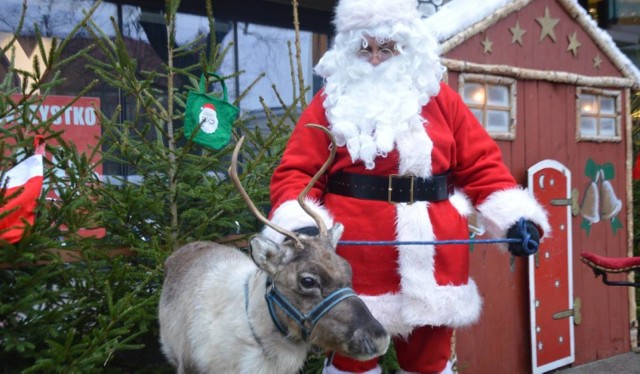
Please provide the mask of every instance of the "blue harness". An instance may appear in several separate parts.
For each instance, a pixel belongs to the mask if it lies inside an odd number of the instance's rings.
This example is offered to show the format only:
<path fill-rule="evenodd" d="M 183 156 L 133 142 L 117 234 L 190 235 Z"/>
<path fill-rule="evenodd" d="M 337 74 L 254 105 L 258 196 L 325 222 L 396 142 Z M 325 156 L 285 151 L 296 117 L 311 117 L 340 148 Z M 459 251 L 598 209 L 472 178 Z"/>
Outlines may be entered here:
<path fill-rule="evenodd" d="M 357 296 L 353 289 L 348 287 L 339 289 L 331 293 L 315 306 L 306 314 L 303 313 L 290 303 L 286 298 L 276 287 L 271 278 L 267 280 L 265 297 L 272 320 L 280 332 L 284 335 L 288 335 L 288 330 L 276 315 L 275 306 L 279 306 L 285 313 L 297 323 L 301 330 L 302 339 L 306 341 L 318 321 L 328 312 L 339 303 L 348 298 Z"/>

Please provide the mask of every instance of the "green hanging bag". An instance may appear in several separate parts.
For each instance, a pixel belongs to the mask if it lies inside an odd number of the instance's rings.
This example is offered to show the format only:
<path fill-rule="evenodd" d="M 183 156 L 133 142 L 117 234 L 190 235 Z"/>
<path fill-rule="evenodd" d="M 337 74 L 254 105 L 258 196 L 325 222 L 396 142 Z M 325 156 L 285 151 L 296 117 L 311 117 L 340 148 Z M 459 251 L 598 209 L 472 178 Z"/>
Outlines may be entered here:
<path fill-rule="evenodd" d="M 207 74 L 217 79 L 221 84 L 223 91 L 223 99 L 218 98 L 205 92 L 205 74 L 202 74 L 199 85 L 200 91 L 190 91 L 187 98 L 185 113 L 184 132 L 187 139 L 191 138 L 194 133 L 193 141 L 205 147 L 217 150 L 226 146 L 230 140 L 232 126 L 239 114 L 239 108 L 228 102 L 227 92 L 227 88 L 224 81 L 221 77 L 214 73 L 207 72 Z"/>

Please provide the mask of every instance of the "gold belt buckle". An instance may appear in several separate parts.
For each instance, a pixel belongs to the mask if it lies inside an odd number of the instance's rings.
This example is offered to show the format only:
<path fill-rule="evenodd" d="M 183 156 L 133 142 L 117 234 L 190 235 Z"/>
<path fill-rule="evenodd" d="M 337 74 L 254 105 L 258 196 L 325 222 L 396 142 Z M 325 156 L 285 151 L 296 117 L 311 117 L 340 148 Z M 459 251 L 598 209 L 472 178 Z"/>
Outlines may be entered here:
<path fill-rule="evenodd" d="M 401 203 L 392 200 L 393 183 L 393 179 L 396 178 L 406 178 L 406 177 L 410 178 L 410 198 L 408 203 L 409 205 L 413 204 L 414 200 L 414 177 L 413 175 L 409 176 L 402 176 L 398 174 L 391 174 L 390 176 L 389 174 L 388 193 L 388 201 L 390 204 Z"/>

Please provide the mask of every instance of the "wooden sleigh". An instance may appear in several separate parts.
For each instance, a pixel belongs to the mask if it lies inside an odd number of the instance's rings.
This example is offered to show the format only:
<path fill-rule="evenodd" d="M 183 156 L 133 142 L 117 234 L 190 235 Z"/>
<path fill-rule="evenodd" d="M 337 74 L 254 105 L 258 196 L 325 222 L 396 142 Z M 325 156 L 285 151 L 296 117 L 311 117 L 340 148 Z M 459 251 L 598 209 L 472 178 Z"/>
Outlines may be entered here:
<path fill-rule="evenodd" d="M 604 284 L 612 286 L 627 286 L 640 287 L 640 283 L 627 281 L 609 281 L 606 275 L 616 273 L 621 273 L 640 272 L 640 256 L 636 257 L 629 257 L 621 258 L 607 257 L 588 252 L 583 252 L 581 255 L 581 260 L 592 269 L 596 277 L 601 276 Z"/>

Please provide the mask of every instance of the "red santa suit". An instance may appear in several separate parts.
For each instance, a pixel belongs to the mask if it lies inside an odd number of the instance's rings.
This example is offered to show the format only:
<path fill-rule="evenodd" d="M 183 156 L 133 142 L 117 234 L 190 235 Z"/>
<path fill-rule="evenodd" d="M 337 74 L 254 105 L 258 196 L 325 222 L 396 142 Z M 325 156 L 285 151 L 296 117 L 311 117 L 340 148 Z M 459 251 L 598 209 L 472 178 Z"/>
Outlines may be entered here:
<path fill-rule="evenodd" d="M 545 231 L 549 230 L 544 210 L 526 191 L 518 187 L 502 160 L 499 148 L 453 90 L 443 83 L 438 94 L 422 108 L 421 116 L 426 120 L 422 128 L 405 132 L 397 137 L 395 148 L 384 157 L 376 157 L 373 170 L 367 170 L 362 161 L 353 162 L 345 147 L 339 147 L 334 162 L 310 192 L 308 198 L 330 227 L 335 220 L 342 223 L 345 228 L 342 240 L 374 241 L 430 241 L 468 238 L 467 218 L 474 206 L 484 219 L 487 230 L 496 237 L 504 237 L 507 230 L 522 217 L 533 222 Z M 405 336 L 419 326 L 461 327 L 475 322 L 479 317 L 482 303 L 475 283 L 469 276 L 469 249 L 467 245 L 401 245 L 397 246 L 337 246 L 338 253 L 349 261 L 353 270 L 353 288 L 364 300 L 374 315 L 392 334 Z M 324 96 L 320 91 L 303 113 L 291 136 L 280 165 L 273 174 L 271 187 L 272 207 L 271 219 L 276 224 L 292 230 L 315 224 L 299 206 L 297 196 L 328 157 L 330 141 L 321 131 L 304 126 L 311 123 L 329 126 L 323 105 Z M 344 172 L 387 177 L 394 174 L 428 178 L 432 176 L 449 173 L 456 190 L 447 200 L 433 202 L 417 201 L 412 204 L 354 198 L 326 192 L 328 180 L 338 172 Z M 273 230 L 266 229 L 264 234 L 277 241 L 282 239 Z M 449 339 L 440 339 L 442 344 L 449 345 Z"/>

